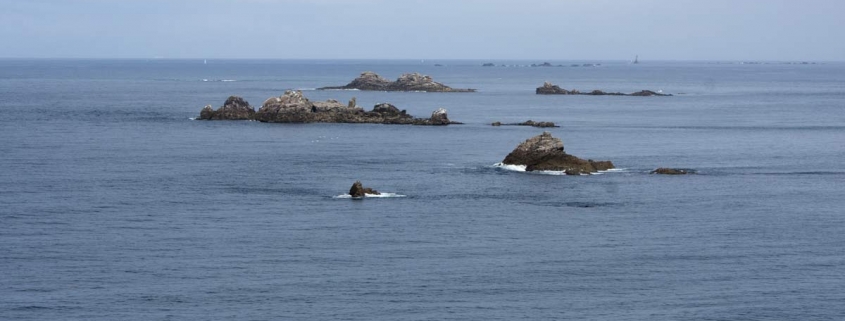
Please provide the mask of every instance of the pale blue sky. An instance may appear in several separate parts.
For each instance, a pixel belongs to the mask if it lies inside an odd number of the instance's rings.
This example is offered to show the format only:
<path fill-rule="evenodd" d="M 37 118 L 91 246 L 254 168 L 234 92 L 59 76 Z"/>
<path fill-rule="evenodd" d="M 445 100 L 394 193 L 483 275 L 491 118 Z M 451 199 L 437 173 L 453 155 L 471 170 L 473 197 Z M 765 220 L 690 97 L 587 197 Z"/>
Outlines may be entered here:
<path fill-rule="evenodd" d="M 589 0 L 552 1 L 480 0 L 355 0 L 45 0 L 0 0 L 0 57 L 93 58 L 298 58 L 331 59 L 343 58 L 448 59 L 631 59 L 634 55 L 653 60 L 778 60 L 845 61 L 845 0 L 788 0 L 652 0 L 630 1 Z"/>

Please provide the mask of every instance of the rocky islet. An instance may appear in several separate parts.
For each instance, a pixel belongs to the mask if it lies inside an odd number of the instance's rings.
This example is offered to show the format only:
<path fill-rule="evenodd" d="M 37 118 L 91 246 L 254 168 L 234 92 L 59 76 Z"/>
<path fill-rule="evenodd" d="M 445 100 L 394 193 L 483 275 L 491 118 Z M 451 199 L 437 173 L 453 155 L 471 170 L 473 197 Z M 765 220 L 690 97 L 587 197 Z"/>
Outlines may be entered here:
<path fill-rule="evenodd" d="M 526 167 L 526 171 L 562 171 L 569 175 L 573 175 L 588 174 L 596 172 L 616 168 L 611 161 L 595 161 L 590 159 L 586 160 L 577 157 L 566 153 L 561 139 L 552 136 L 550 132 L 544 132 L 541 134 L 533 137 L 521 143 L 510 153 L 505 158 L 501 163 L 507 165 L 521 165 Z"/>
<path fill-rule="evenodd" d="M 429 92 L 475 92 L 475 89 L 463 89 L 453 88 L 433 80 L 430 76 L 417 73 L 409 73 L 403 74 L 394 81 L 390 81 L 371 71 L 367 71 L 362 73 L 345 86 L 332 86 L 317 88 L 320 90 L 351 90 L 374 91 L 406 91 Z"/>
<path fill-rule="evenodd" d="M 198 119 L 205 120 L 253 120 L 271 123 L 362 123 L 385 124 L 422 125 L 447 125 L 460 123 L 449 120 L 447 111 L 441 107 L 435 110 L 429 118 L 417 118 L 389 103 L 382 103 L 375 105 L 371 111 L 366 111 L 358 105 L 354 97 L 346 105 L 335 100 L 317 101 L 311 101 L 298 90 L 288 90 L 281 96 L 268 98 L 257 112 L 242 98 L 235 96 L 231 96 L 222 107 L 214 111 L 210 105 L 203 108 Z"/>
<path fill-rule="evenodd" d="M 673 96 L 670 94 L 665 94 L 649 90 L 642 90 L 634 93 L 608 92 L 600 90 L 594 90 L 587 92 L 582 92 L 575 89 L 571 90 L 567 90 L 549 82 L 545 82 L 542 86 L 536 88 L 535 93 L 539 95 L 581 95 L 604 96 L 638 96 L 642 97 L 651 96 Z"/>

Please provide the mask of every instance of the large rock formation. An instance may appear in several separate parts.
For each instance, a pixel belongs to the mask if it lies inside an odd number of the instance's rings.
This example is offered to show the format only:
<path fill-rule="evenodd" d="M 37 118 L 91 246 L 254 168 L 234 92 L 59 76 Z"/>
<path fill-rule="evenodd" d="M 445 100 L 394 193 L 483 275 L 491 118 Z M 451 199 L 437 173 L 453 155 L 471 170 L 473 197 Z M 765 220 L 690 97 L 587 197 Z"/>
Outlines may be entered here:
<path fill-rule="evenodd" d="M 242 98 L 237 96 L 231 96 L 225 101 L 224 105 L 214 111 L 211 105 L 207 105 L 201 110 L 199 120 L 250 120 L 254 118 L 255 112 L 254 108 L 250 106 L 248 102 Z"/>
<path fill-rule="evenodd" d="M 611 161 L 601 161 L 585 160 L 569 154 L 565 153 L 562 141 L 558 138 L 552 137 L 551 133 L 547 132 L 543 132 L 542 134 L 531 138 L 520 144 L 502 161 L 503 164 L 516 165 L 525 165 L 527 171 L 543 170 L 556 171 L 564 171 L 569 175 L 589 174 L 594 172 L 615 168 Z"/>
<path fill-rule="evenodd" d="M 381 194 L 377 191 L 370 188 L 363 187 L 362 183 L 360 181 L 356 181 L 351 187 L 349 193 L 353 198 L 361 198 L 365 197 L 366 194 L 375 195 L 379 195 Z"/>
<path fill-rule="evenodd" d="M 644 90 L 629 94 L 617 92 L 605 92 L 601 90 L 595 90 L 587 92 L 581 92 L 577 90 L 567 90 L 560 87 L 549 82 L 545 82 L 543 86 L 536 88 L 536 94 L 549 95 L 582 95 L 605 96 L 605 95 L 612 96 L 673 96 L 670 94 L 665 94 L 648 90 Z"/>
<path fill-rule="evenodd" d="M 255 119 L 262 122 L 293 123 L 311 123 L 315 122 L 332 123 L 369 123 L 423 125 L 437 125 L 460 124 L 449 120 L 445 109 L 440 108 L 434 112 L 430 118 L 416 118 L 388 103 L 376 104 L 372 110 L 368 112 L 357 106 L 354 98 L 347 104 L 343 104 L 335 100 L 312 102 L 302 95 L 302 91 L 294 91 L 288 90 L 284 95 L 267 99 L 255 115 Z"/>
<path fill-rule="evenodd" d="M 319 88 L 320 90 L 335 89 L 353 89 L 369 91 L 410 91 L 433 92 L 474 92 L 476 89 L 456 89 L 434 81 L 430 76 L 424 75 L 417 73 L 407 73 L 400 76 L 396 81 L 392 82 L 384 78 L 373 72 L 368 71 L 363 73 L 346 85 L 342 86 L 332 86 Z"/>

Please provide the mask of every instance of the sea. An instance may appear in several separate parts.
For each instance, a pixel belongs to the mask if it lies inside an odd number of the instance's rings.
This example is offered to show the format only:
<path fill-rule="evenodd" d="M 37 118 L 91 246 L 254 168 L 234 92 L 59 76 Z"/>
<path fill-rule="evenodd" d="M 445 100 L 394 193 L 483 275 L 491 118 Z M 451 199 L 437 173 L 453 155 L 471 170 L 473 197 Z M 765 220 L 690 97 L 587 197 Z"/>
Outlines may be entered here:
<path fill-rule="evenodd" d="M 845 63 L 662 61 L 550 61 L 555 67 L 529 67 L 544 61 L 436 60 L 335 60 L 1 59 L 0 74 L 0 320 L 844 320 L 845 313 Z M 366 109 L 386 101 L 420 118 L 441 107 L 463 125 L 298 124 L 195 120 L 204 105 L 221 106 L 230 95 L 240 95 L 258 109 L 266 99 L 294 89 L 312 100 L 335 99 L 344 103 L 353 97 Z M 566 152 L 584 159 L 611 160 L 618 169 L 587 176 L 527 172 L 499 164 L 519 143 L 546 130 L 563 140 Z M 473 93 L 372 92 L 315 88 L 345 84 L 367 70 L 391 79 L 416 71 L 452 87 L 478 89 Z M 585 96 L 536 95 L 534 90 L 547 80 L 566 89 L 632 92 L 647 89 L 674 95 L 670 97 Z M 356 180 L 385 194 L 356 201 L 344 196 Z M 514 123 L 528 120 L 553 122 L 561 127 L 490 126 L 492 122 Z M 675 176 L 649 174 L 657 167 L 688 168 L 696 174 Z"/>

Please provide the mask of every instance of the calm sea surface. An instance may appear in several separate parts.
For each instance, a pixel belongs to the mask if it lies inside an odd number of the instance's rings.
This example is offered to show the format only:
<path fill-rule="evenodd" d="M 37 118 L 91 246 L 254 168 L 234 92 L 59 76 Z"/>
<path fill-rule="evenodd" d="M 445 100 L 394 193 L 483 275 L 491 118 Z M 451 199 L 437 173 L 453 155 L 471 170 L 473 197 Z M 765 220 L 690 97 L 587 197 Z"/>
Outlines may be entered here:
<path fill-rule="evenodd" d="M 480 67 L 485 61 L 353 61 L 87 60 L 0 60 L 0 319 L 21 320 L 843 320 L 845 314 L 845 64 L 722 64 L 683 62 L 560 61 L 553 64 L 602 63 L 597 67 Z M 241 95 L 255 106 L 287 89 L 300 89 L 312 100 L 356 98 L 366 108 L 387 101 L 421 118 L 442 106 L 462 125 L 439 127 L 355 124 L 271 124 L 243 121 L 191 121 L 207 103 L 219 107 L 229 95 Z M 585 158 L 612 160 L 622 170 L 589 176 L 565 176 L 508 171 L 495 166 L 520 142 L 543 131 L 532 127 L 490 127 L 491 121 L 518 122 L 527 120 L 558 122 L 552 134 L 563 139 L 567 152 Z M 312 90 L 321 86 L 342 85 L 368 69 L 392 80 L 406 72 L 422 72 L 452 87 L 477 88 L 478 93 L 401 93 Z M 647 88 L 677 94 L 673 97 L 541 96 L 533 93 L 546 80 L 568 89 L 633 92 Z M 399 197 L 353 200 L 338 198 L 356 181 Z M 697 169 L 698 175 L 660 176 L 647 174 L 657 166 Z M 499 64 L 528 64 L 542 61 L 495 62 Z"/>

